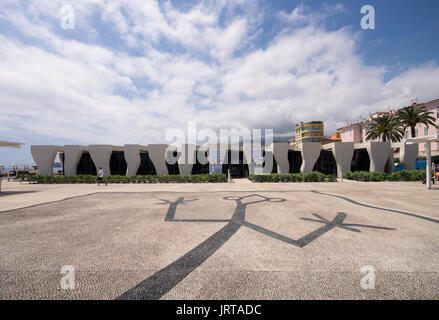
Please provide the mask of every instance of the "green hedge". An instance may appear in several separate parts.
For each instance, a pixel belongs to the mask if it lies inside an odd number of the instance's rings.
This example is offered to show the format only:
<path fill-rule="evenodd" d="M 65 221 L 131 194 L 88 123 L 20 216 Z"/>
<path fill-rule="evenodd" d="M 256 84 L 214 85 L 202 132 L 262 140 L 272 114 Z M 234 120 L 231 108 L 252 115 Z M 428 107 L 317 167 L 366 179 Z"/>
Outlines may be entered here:
<path fill-rule="evenodd" d="M 349 180 L 364 181 L 419 181 L 425 179 L 425 175 L 426 175 L 424 170 L 405 170 L 396 172 L 391 173 L 371 172 L 359 171 L 351 172 L 349 171 L 344 173 L 343 176 L 344 178 Z"/>
<path fill-rule="evenodd" d="M 326 175 L 322 173 L 318 172 L 311 172 L 309 173 L 305 173 L 283 174 L 278 174 L 256 175 L 250 175 L 249 180 L 256 182 L 334 182 L 337 180 L 335 175 Z"/>
<path fill-rule="evenodd" d="M 176 175 L 161 176 L 153 175 L 146 175 L 126 176 L 112 175 L 104 178 L 108 183 L 116 184 L 119 183 L 220 183 L 227 182 L 227 176 L 224 174 L 201 174 L 199 175 L 190 175 L 186 176 Z M 365 181 L 419 181 L 425 178 L 425 170 L 404 170 L 391 173 L 357 171 L 353 172 L 348 171 L 344 173 L 343 177 L 348 180 Z M 311 173 L 278 174 L 256 175 L 250 175 L 249 180 L 256 182 L 334 182 L 338 180 L 335 175 L 325 175 L 319 172 L 310 172 Z M 18 177 L 18 181 L 26 181 L 31 183 L 60 184 L 97 183 L 97 178 L 93 175 L 80 175 L 68 177 L 66 176 L 46 176 L 22 175 Z"/>
<path fill-rule="evenodd" d="M 161 176 L 153 175 L 146 175 L 126 176 L 112 175 L 104 178 L 104 182 L 116 184 L 119 183 L 214 183 L 227 182 L 227 176 L 224 174 L 201 174 L 199 175 L 190 175 L 186 176 L 176 175 Z M 26 181 L 31 183 L 54 184 L 71 184 L 84 183 L 88 184 L 93 183 L 97 183 L 97 177 L 93 175 L 81 175 L 66 177 L 68 176 L 46 176 L 22 175 L 18 179 L 21 181 Z"/>

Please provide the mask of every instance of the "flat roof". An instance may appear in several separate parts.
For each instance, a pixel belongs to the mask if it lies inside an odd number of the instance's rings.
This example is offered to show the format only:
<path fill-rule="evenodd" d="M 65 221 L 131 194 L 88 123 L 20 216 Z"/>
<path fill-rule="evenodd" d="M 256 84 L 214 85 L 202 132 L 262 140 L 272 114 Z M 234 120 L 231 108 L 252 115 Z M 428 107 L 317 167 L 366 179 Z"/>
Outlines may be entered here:
<path fill-rule="evenodd" d="M 437 136 L 426 136 L 422 137 L 410 138 L 406 139 L 407 142 L 412 143 L 416 143 L 433 142 L 439 142 L 439 135 Z"/>
<path fill-rule="evenodd" d="M 25 144 L 23 143 L 16 142 L 12 142 L 4 141 L 0 140 L 0 147 L 16 148 L 20 148 L 20 147 Z"/>

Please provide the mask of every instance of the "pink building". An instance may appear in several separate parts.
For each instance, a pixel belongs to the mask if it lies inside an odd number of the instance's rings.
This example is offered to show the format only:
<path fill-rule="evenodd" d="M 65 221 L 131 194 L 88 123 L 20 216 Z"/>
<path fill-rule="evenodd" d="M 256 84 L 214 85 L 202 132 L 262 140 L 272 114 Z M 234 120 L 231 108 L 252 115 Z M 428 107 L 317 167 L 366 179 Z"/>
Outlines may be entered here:
<path fill-rule="evenodd" d="M 341 132 L 342 142 L 348 142 L 361 143 L 366 141 L 366 134 L 368 125 L 372 122 L 373 118 L 384 115 L 389 113 L 393 114 L 397 112 L 393 110 L 389 112 L 378 112 L 372 115 L 367 119 L 354 123 L 345 125 L 345 126 L 339 129 Z M 437 136 L 438 132 L 438 129 L 431 126 L 427 127 L 424 125 L 418 125 L 416 128 L 416 137 L 431 136 Z M 435 119 L 435 123 L 439 126 L 439 99 L 438 99 L 418 105 L 424 106 L 433 113 L 431 114 Z M 439 155 L 439 143 L 434 142 L 436 143 L 432 143 L 432 155 Z M 421 143 L 419 146 L 419 156 L 425 156 L 425 143 Z M 405 138 L 411 138 L 410 129 L 406 129 Z"/>

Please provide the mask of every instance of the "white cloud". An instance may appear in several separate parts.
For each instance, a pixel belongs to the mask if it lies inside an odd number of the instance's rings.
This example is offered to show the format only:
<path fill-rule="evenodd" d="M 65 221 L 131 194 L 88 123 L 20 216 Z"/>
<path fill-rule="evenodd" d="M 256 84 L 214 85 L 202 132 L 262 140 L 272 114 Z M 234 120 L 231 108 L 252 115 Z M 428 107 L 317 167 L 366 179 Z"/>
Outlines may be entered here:
<path fill-rule="evenodd" d="M 10 137 L 19 132 L 25 132 L 31 138 L 36 135 L 76 141 L 80 143 L 140 143 L 145 144 L 163 141 L 166 128 L 185 128 L 187 120 L 197 120 L 200 126 L 215 128 L 226 127 L 273 128 L 280 133 L 292 132 L 297 121 L 324 120 L 328 131 L 335 129 L 337 124 L 345 120 L 355 120 L 373 111 L 406 104 L 416 97 L 423 101 L 439 96 L 436 80 L 439 76 L 439 68 L 435 62 L 412 68 L 385 82 L 386 67 L 365 65 L 357 51 L 359 37 L 348 28 L 328 32 L 318 21 L 326 17 L 301 5 L 289 13 L 277 13 L 283 18 L 281 30 L 262 48 L 256 44 L 262 30 L 261 23 L 263 16 L 257 2 L 204 1 L 182 10 L 169 2 L 160 4 L 154 1 L 75 1 L 78 28 L 72 36 L 59 28 L 59 9 L 64 2 L 44 0 L 28 4 L 4 3 L 0 4 L 0 17 L 18 32 L 0 34 L 0 136 Z M 123 45 L 102 41 L 103 31 L 122 41 Z M 344 10 L 341 5 L 325 11 L 335 14 Z M 92 38 L 88 37 L 86 29 L 95 32 Z"/>

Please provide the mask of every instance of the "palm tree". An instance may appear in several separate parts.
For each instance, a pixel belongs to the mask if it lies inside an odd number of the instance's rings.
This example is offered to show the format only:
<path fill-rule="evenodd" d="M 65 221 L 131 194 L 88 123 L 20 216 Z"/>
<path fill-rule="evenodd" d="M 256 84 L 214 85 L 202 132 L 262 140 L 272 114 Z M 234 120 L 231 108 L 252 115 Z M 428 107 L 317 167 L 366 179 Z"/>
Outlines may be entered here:
<path fill-rule="evenodd" d="M 423 124 L 427 126 L 431 125 L 436 127 L 435 122 L 434 124 L 435 118 L 430 115 L 434 112 L 429 111 L 425 106 L 418 106 L 415 102 L 410 106 L 402 109 L 398 111 L 397 115 L 400 122 L 404 129 L 411 128 L 411 136 L 413 139 L 416 135 L 415 127 L 419 124 Z"/>
<path fill-rule="evenodd" d="M 399 120 L 394 115 L 388 114 L 390 115 L 384 115 L 380 117 L 375 118 L 373 123 L 371 123 L 368 127 L 366 135 L 366 139 L 367 141 L 371 140 L 380 139 L 383 141 L 399 142 L 403 137 L 404 131 L 401 127 Z"/>

